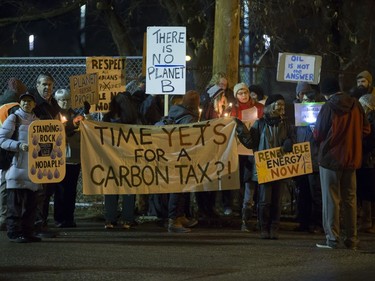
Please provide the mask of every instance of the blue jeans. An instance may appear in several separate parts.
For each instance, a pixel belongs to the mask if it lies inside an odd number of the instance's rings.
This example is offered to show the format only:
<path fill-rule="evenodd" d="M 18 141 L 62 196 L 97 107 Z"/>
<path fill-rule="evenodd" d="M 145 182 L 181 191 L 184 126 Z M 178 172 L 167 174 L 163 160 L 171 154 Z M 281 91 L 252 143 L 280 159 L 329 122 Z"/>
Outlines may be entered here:
<path fill-rule="evenodd" d="M 118 214 L 118 206 L 120 195 L 105 195 L 104 197 L 105 209 L 105 218 L 106 222 L 110 222 L 115 223 L 117 222 Z M 135 213 L 134 215 L 135 205 L 135 195 L 121 195 L 122 197 L 121 219 L 124 223 L 126 221 L 130 222 L 134 221 Z"/>

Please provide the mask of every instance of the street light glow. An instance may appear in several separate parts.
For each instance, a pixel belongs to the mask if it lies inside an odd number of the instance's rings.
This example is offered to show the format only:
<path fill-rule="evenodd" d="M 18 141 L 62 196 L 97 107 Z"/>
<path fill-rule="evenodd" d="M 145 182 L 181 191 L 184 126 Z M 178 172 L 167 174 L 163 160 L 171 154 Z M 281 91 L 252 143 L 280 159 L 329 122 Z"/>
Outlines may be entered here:
<path fill-rule="evenodd" d="M 29 35 L 29 51 L 33 51 L 34 49 L 34 42 L 35 38 L 33 34 Z"/>

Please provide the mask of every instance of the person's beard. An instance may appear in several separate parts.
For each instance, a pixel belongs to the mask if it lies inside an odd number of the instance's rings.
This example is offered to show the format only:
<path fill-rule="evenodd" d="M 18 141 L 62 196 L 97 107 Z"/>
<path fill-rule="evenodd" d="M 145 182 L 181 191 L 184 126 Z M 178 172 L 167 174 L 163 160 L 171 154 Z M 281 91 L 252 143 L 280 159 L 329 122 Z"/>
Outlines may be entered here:
<path fill-rule="evenodd" d="M 363 90 L 363 93 L 367 93 L 369 88 L 369 87 L 370 86 L 366 87 L 362 85 L 357 86 L 357 88 L 362 92 Z"/>

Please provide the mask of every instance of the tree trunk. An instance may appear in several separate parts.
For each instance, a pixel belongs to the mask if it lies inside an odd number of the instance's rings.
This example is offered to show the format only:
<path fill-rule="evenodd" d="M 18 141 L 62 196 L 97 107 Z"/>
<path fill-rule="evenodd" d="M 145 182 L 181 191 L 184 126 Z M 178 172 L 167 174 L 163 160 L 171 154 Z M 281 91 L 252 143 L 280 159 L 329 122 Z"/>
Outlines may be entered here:
<path fill-rule="evenodd" d="M 240 11 L 239 0 L 216 0 L 215 21 L 214 41 L 213 58 L 213 73 L 220 72 L 225 72 L 228 77 L 228 81 L 229 85 L 235 85 L 238 81 L 238 71 L 239 51 Z"/>

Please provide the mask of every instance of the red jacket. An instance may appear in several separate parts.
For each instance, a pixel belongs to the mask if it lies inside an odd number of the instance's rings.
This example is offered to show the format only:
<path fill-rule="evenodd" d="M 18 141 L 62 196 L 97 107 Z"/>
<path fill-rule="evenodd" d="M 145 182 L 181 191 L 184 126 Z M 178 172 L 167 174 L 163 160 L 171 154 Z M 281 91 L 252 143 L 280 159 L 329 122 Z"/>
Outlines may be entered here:
<path fill-rule="evenodd" d="M 365 115 L 362 107 L 357 100 L 344 93 L 337 93 L 331 96 L 328 100 L 322 107 L 318 115 L 316 124 L 314 130 L 314 138 L 320 144 L 318 157 L 319 165 L 327 169 L 334 170 L 353 169 L 357 169 L 361 167 L 362 157 L 362 141 L 363 137 L 369 134 L 371 130 L 370 125 Z"/>

